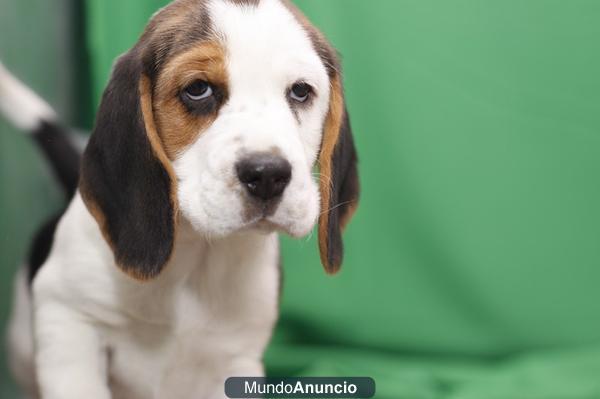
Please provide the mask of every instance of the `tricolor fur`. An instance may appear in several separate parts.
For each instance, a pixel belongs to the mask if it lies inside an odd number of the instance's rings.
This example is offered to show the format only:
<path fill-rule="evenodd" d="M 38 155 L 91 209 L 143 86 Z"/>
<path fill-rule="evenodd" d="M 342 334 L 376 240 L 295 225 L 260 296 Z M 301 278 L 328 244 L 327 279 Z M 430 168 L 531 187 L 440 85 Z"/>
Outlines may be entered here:
<path fill-rule="evenodd" d="M 318 220 L 320 255 L 327 273 L 337 273 L 342 261 L 341 231 L 351 217 L 359 198 L 356 155 L 345 105 L 338 56 L 321 34 L 286 0 L 176 0 L 154 16 L 137 44 L 117 61 L 99 109 L 94 131 L 82 159 L 79 188 L 58 225 L 50 254 L 33 281 L 32 300 L 27 299 L 24 277 L 18 279 L 11 349 L 14 369 L 32 396 L 50 399 L 224 398 L 223 381 L 230 376 L 262 376 L 262 356 L 277 317 L 279 270 L 278 231 L 297 237 L 307 235 Z M 315 165 L 320 172 L 317 182 L 312 175 Z"/>

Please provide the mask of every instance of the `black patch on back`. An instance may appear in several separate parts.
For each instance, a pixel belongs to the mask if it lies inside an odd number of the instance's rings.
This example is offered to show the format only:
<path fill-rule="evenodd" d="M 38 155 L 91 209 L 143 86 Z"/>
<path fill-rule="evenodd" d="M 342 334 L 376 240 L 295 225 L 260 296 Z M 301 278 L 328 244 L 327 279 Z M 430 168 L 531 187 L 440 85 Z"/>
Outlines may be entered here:
<path fill-rule="evenodd" d="M 53 217 L 45 223 L 42 226 L 36 233 L 29 249 L 28 256 L 28 281 L 30 285 L 40 269 L 48 257 L 53 244 L 55 231 L 59 221 L 64 213 L 60 212 L 59 214 Z"/>
<path fill-rule="evenodd" d="M 33 138 L 41 149 L 51 165 L 54 173 L 63 188 L 68 199 L 73 196 L 77 187 L 79 176 L 80 155 L 72 143 L 69 141 L 68 134 L 61 126 L 54 122 L 50 122 L 42 121 L 39 127 L 33 133 Z"/>
<path fill-rule="evenodd" d="M 74 195 L 78 185 L 80 164 L 81 158 L 79 152 L 69 138 L 68 133 L 62 126 L 55 122 L 42 121 L 40 125 L 33 133 L 33 138 L 46 157 L 51 166 L 52 170 L 62 187 L 67 200 L 71 199 Z M 28 269 L 26 274 L 30 285 L 48 257 L 53 244 L 55 231 L 59 221 L 64 213 L 64 209 L 43 224 L 35 234 L 28 251 L 27 260 Z"/>

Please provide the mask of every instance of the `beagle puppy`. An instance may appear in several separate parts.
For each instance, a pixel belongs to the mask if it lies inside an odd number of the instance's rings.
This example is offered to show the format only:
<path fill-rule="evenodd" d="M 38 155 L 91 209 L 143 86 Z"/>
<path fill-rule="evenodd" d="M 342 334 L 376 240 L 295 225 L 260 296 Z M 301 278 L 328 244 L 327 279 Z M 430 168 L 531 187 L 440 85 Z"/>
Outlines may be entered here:
<path fill-rule="evenodd" d="M 345 105 L 338 56 L 322 34 L 288 0 L 176 0 L 153 16 L 138 42 L 116 62 L 98 111 L 95 127 L 81 160 L 79 186 L 57 225 L 48 255 L 33 276 L 30 290 L 24 271 L 18 278 L 10 338 L 11 366 L 29 396 L 47 399 L 159 399 L 224 398 L 223 382 L 230 376 L 263 376 L 262 356 L 277 319 L 280 274 L 278 232 L 298 238 L 307 235 L 318 221 L 320 256 L 327 273 L 339 271 L 343 252 L 341 232 L 356 209 L 359 191 L 355 149 Z M 318 179 L 312 174 L 315 167 L 319 169 Z"/>

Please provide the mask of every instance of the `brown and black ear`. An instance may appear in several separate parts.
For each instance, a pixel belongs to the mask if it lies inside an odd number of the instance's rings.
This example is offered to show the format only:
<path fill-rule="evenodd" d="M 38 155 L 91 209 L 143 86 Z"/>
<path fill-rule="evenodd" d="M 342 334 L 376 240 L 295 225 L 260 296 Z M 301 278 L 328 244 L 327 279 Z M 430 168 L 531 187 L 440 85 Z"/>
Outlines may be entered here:
<path fill-rule="evenodd" d="M 338 272 L 343 260 L 343 248 L 342 233 L 345 227 L 352 217 L 358 205 L 359 195 L 359 182 L 357 166 L 357 155 L 350 123 L 350 119 L 345 105 L 340 73 L 334 73 L 331 78 L 331 85 L 330 104 L 325 126 L 319 161 L 320 170 L 321 214 L 319 221 L 319 242 L 321 261 L 327 273 L 334 274 Z"/>
<path fill-rule="evenodd" d="M 176 204 L 175 200 L 176 190 L 172 167 L 165 153 L 157 132 L 152 112 L 152 91 L 149 78 L 143 73 L 142 59 L 135 48 L 117 61 L 107 88 L 104 93 L 98 113 L 94 130 L 82 160 L 80 191 L 88 209 L 96 219 L 105 238 L 113 250 L 116 262 L 125 272 L 136 279 L 146 280 L 157 276 L 170 258 L 174 246 Z"/>

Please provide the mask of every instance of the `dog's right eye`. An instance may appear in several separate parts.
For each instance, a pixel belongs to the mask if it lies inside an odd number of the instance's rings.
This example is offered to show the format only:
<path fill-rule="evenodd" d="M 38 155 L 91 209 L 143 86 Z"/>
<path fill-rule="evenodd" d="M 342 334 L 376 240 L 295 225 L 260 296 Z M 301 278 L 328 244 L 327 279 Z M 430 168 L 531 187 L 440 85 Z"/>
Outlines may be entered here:
<path fill-rule="evenodd" d="M 194 101 L 198 101 L 206 99 L 213 95 L 213 90 L 212 86 L 208 82 L 201 80 L 197 80 L 185 88 L 184 91 L 185 96 L 190 100 Z"/>
<path fill-rule="evenodd" d="M 313 91 L 312 87 L 306 83 L 302 82 L 294 84 L 291 89 L 289 93 L 290 98 L 296 102 L 300 103 L 304 103 L 308 101 Z"/>

